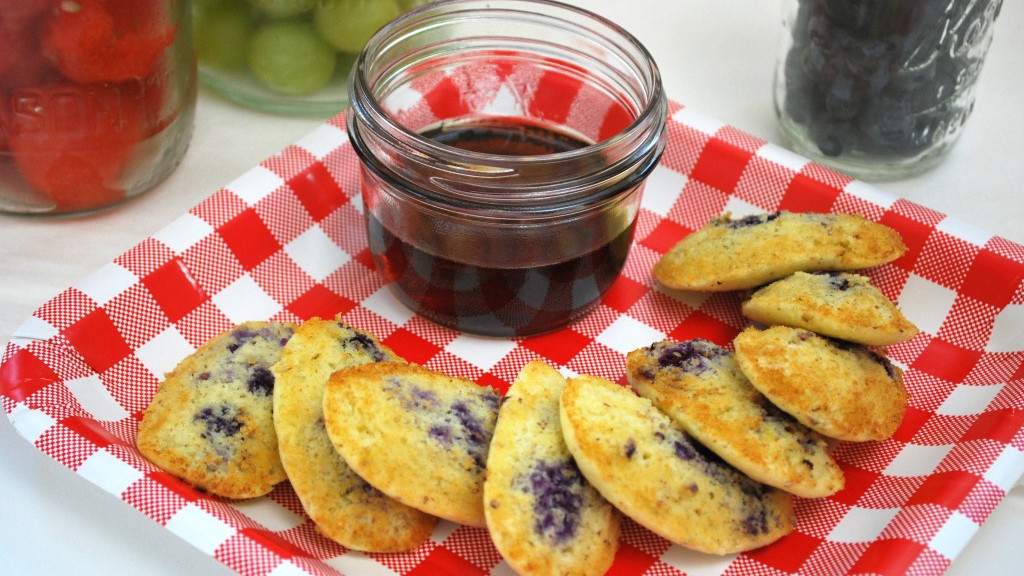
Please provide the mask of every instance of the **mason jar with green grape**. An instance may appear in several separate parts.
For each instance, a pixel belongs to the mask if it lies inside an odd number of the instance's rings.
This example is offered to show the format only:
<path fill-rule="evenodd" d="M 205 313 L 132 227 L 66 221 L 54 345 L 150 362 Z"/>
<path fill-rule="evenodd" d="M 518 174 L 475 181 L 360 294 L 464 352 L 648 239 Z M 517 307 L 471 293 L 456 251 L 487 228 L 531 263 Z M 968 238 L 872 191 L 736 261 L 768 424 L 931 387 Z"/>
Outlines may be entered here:
<path fill-rule="evenodd" d="M 204 85 L 232 101 L 266 111 L 294 115 L 327 116 L 341 111 L 347 103 L 347 79 L 350 68 L 362 46 L 377 29 L 396 17 L 429 0 L 193 0 L 193 13 L 200 77 Z"/>

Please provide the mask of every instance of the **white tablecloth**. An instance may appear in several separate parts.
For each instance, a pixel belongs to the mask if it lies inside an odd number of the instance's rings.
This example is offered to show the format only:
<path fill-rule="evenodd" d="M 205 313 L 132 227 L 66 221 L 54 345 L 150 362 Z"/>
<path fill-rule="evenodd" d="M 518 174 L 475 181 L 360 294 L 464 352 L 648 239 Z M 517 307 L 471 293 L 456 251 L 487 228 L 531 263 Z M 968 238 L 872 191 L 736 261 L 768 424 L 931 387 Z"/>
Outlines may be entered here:
<path fill-rule="evenodd" d="M 0 342 L 7 342 L 15 328 L 44 302 L 164 226 L 218 188 L 319 125 L 324 119 L 287 118 L 239 108 L 204 90 L 200 93 L 193 142 L 181 165 L 171 177 L 147 195 L 114 210 L 82 218 L 36 219 L 0 215 Z M 0 575 L 80 574 L 227 574 L 226 568 L 133 509 L 48 458 L 16 434 L 5 418 L 0 423 Z M 772 112 L 771 79 L 781 23 L 776 1 L 764 0 L 666 2 L 661 0 L 575 0 L 576 4 L 603 14 L 631 31 L 650 49 L 661 68 L 668 93 L 672 99 L 767 140 L 783 143 Z M 1019 243 L 1024 243 L 1024 189 L 1024 138 L 1018 133 L 1024 126 L 1024 2 L 1005 1 L 989 56 L 981 77 L 975 113 L 959 143 L 943 164 L 922 176 L 879 184 L 882 188 Z M 1020 573 L 1024 555 L 1018 536 L 1024 532 L 1024 487 L 1017 486 L 999 506 L 947 573 L 957 575 Z"/>

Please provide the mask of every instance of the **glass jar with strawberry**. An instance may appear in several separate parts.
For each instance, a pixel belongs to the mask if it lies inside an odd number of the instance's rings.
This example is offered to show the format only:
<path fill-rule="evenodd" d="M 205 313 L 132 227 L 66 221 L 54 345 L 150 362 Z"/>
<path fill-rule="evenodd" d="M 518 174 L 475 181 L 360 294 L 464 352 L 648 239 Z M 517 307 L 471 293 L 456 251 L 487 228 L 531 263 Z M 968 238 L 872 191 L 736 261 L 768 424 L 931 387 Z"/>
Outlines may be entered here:
<path fill-rule="evenodd" d="M 196 71 L 188 0 L 11 0 L 0 12 L 0 211 L 30 214 L 63 214 L 90 211 L 114 205 L 141 194 L 163 180 L 179 164 L 191 137 L 196 94 Z"/>

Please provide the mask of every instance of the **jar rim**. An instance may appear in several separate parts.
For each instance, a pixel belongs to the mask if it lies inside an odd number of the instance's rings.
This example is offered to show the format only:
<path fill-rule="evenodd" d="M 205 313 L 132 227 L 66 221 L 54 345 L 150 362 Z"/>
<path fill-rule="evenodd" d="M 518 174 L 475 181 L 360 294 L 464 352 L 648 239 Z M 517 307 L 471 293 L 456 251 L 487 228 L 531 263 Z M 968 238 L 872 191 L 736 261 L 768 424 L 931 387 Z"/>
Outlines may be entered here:
<path fill-rule="evenodd" d="M 357 59 L 350 78 L 351 106 L 349 114 L 350 137 L 355 141 L 361 136 L 356 119 L 373 126 L 375 136 L 391 146 L 403 147 L 422 162 L 441 164 L 475 183 L 466 189 L 444 190 L 447 201 L 452 195 L 469 204 L 493 204 L 498 200 L 492 192 L 495 187 L 502 186 L 500 204 L 549 209 L 555 206 L 595 200 L 594 189 L 603 188 L 602 199 L 643 179 L 656 164 L 664 147 L 664 126 L 668 107 L 659 70 L 652 56 L 639 40 L 619 25 L 590 11 L 553 0 L 440 0 L 416 8 L 387 24 L 369 40 Z M 439 19 L 464 18 L 510 19 L 523 18 L 573 34 L 589 33 L 586 39 L 609 45 L 636 84 L 628 95 L 631 121 L 614 134 L 576 149 L 533 155 L 498 154 L 461 149 L 434 140 L 399 122 L 387 111 L 374 90 L 395 63 L 389 62 L 370 77 L 371 57 L 422 30 L 438 25 Z M 513 177 L 521 170 L 563 166 L 600 155 L 612 158 L 647 158 L 636 163 L 646 166 L 642 174 L 612 191 L 598 184 L 608 182 L 610 168 L 606 166 L 593 174 L 571 174 L 572 185 L 559 180 L 512 191 L 497 182 Z M 620 92 L 627 92 L 624 86 L 618 86 Z M 519 38 L 506 35 L 503 40 Z M 587 56 L 596 63 L 596 56 Z M 457 39 L 446 39 L 445 44 Z"/>

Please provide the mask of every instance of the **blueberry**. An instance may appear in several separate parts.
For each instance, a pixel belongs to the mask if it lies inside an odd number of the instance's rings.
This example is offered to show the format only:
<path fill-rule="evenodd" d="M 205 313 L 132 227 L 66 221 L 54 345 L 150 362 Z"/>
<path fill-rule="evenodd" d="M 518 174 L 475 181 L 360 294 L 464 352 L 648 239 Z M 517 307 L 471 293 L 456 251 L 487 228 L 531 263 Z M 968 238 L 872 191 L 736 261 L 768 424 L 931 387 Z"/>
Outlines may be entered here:
<path fill-rule="evenodd" d="M 458 424 L 451 431 L 453 441 L 460 441 L 465 447 L 467 452 L 479 470 L 483 470 L 485 466 L 491 435 L 484 422 L 473 413 L 473 408 L 464 401 L 457 401 L 452 403 L 448 410 L 447 422 L 453 421 Z M 489 407 L 492 401 L 497 401 L 490 396 L 497 396 L 492 393 L 479 396 L 481 403 Z"/>
<path fill-rule="evenodd" d="M 851 288 L 851 284 L 848 278 L 840 273 L 832 272 L 816 272 L 815 275 L 825 277 L 830 287 L 840 291 L 845 291 Z"/>
<path fill-rule="evenodd" d="M 578 530 L 583 500 L 584 479 L 572 459 L 553 463 L 541 461 L 537 463 L 529 478 L 529 491 L 534 497 L 533 511 L 536 516 L 534 530 L 556 544 L 560 544 L 573 537 Z"/>
<path fill-rule="evenodd" d="M 766 509 L 763 505 L 757 507 L 746 516 L 742 522 L 742 526 L 745 532 L 752 535 L 767 533 L 769 529 L 769 523 Z"/>
<path fill-rule="evenodd" d="M 877 150 L 881 152 L 892 152 L 904 154 L 915 151 L 913 138 L 916 124 L 912 108 L 909 100 L 903 98 L 883 97 L 872 99 L 859 119 L 859 126 L 867 141 L 876 146 Z"/>
<path fill-rule="evenodd" d="M 753 214 L 738 219 L 727 221 L 726 226 L 731 229 L 740 229 L 764 224 L 773 221 L 778 218 L 781 214 L 779 211 L 774 213 L 766 214 Z"/>
<path fill-rule="evenodd" d="M 683 342 L 662 347 L 658 360 L 659 366 L 663 368 L 671 367 L 678 368 L 690 374 L 699 375 L 711 369 L 710 361 L 715 359 L 725 354 L 725 350 L 708 341 L 700 339 L 696 339 L 691 341 Z"/>
<path fill-rule="evenodd" d="M 871 358 L 873 360 L 884 368 L 888 377 L 894 381 L 898 380 L 899 375 L 894 365 L 884 356 L 872 350 L 867 351 Z"/>
<path fill-rule="evenodd" d="M 693 446 L 689 443 L 681 440 L 677 440 L 673 442 L 673 448 L 676 455 L 681 459 L 689 461 L 697 457 L 697 453 Z"/>
<path fill-rule="evenodd" d="M 840 55 L 842 59 L 844 70 L 855 78 L 865 79 L 877 70 L 890 68 L 894 44 L 889 38 L 866 38 L 860 39 L 849 37 L 842 46 Z"/>
<path fill-rule="evenodd" d="M 247 381 L 247 388 L 249 392 L 261 396 L 270 396 L 273 391 L 275 380 L 273 373 L 268 369 L 262 366 L 258 366 L 254 368 Z"/>
<path fill-rule="evenodd" d="M 466 440 L 472 445 L 480 445 L 488 442 L 488 435 L 482 422 L 474 415 L 469 407 L 463 402 L 459 401 L 452 404 L 451 411 L 466 432 Z"/>
<path fill-rule="evenodd" d="M 439 404 L 436 394 L 429 390 L 424 389 L 412 384 L 408 384 L 397 378 L 393 377 L 386 378 L 384 386 L 387 391 L 395 393 L 398 399 L 407 410 L 426 410 L 436 408 Z"/>
<path fill-rule="evenodd" d="M 627 440 L 624 448 L 624 452 L 627 459 L 631 459 L 634 455 L 636 451 L 636 445 L 634 440 L 631 438 Z"/>
<path fill-rule="evenodd" d="M 857 116 L 862 104 L 863 99 L 860 88 L 855 85 L 855 81 L 849 74 L 840 74 L 832 82 L 824 98 L 825 109 L 832 118 L 840 120 L 849 120 Z"/>
<path fill-rule="evenodd" d="M 810 138 L 822 153 L 827 156 L 838 156 L 856 149 L 860 140 L 854 126 L 850 121 L 836 119 L 826 114 L 822 114 L 814 119 L 810 126 Z"/>
<path fill-rule="evenodd" d="M 851 30 L 861 30 L 867 27 L 872 20 L 872 16 L 875 12 L 879 3 L 888 0 L 826 0 L 821 4 L 824 4 L 824 12 L 836 26 L 842 26 Z"/>
<path fill-rule="evenodd" d="M 483 394 L 479 397 L 486 407 L 492 410 L 497 411 L 504 401 L 503 397 L 496 393 L 491 388 L 485 388 Z"/>
<path fill-rule="evenodd" d="M 450 426 L 438 424 L 431 427 L 428 432 L 429 437 L 440 443 L 444 447 L 448 448 L 452 447 L 453 443 L 452 431 Z"/>
<path fill-rule="evenodd" d="M 362 349 L 371 354 L 372 357 L 375 362 L 380 362 L 386 359 L 386 355 L 377 345 L 372 338 L 367 335 L 356 332 L 344 342 Z"/>
<path fill-rule="evenodd" d="M 439 403 L 436 394 L 432 391 L 413 386 L 412 389 L 412 403 L 414 407 L 435 406 Z"/>
<path fill-rule="evenodd" d="M 200 434 L 204 438 L 211 441 L 222 437 L 231 437 L 238 433 L 244 425 L 238 418 L 238 410 L 232 406 L 224 404 L 219 406 L 202 408 L 194 417 L 193 421 L 205 424 L 205 430 Z"/>
<path fill-rule="evenodd" d="M 750 501 L 755 507 L 745 518 L 742 524 L 745 531 L 752 535 L 766 533 L 769 529 L 769 519 L 767 515 L 767 510 L 764 505 L 765 497 L 773 490 L 767 486 L 745 478 L 740 490 L 750 499 Z"/>
<path fill-rule="evenodd" d="M 233 341 L 227 347 L 229 351 L 233 353 L 239 348 L 243 346 L 248 342 L 256 338 L 257 333 L 247 328 L 236 328 L 231 334 Z"/>

